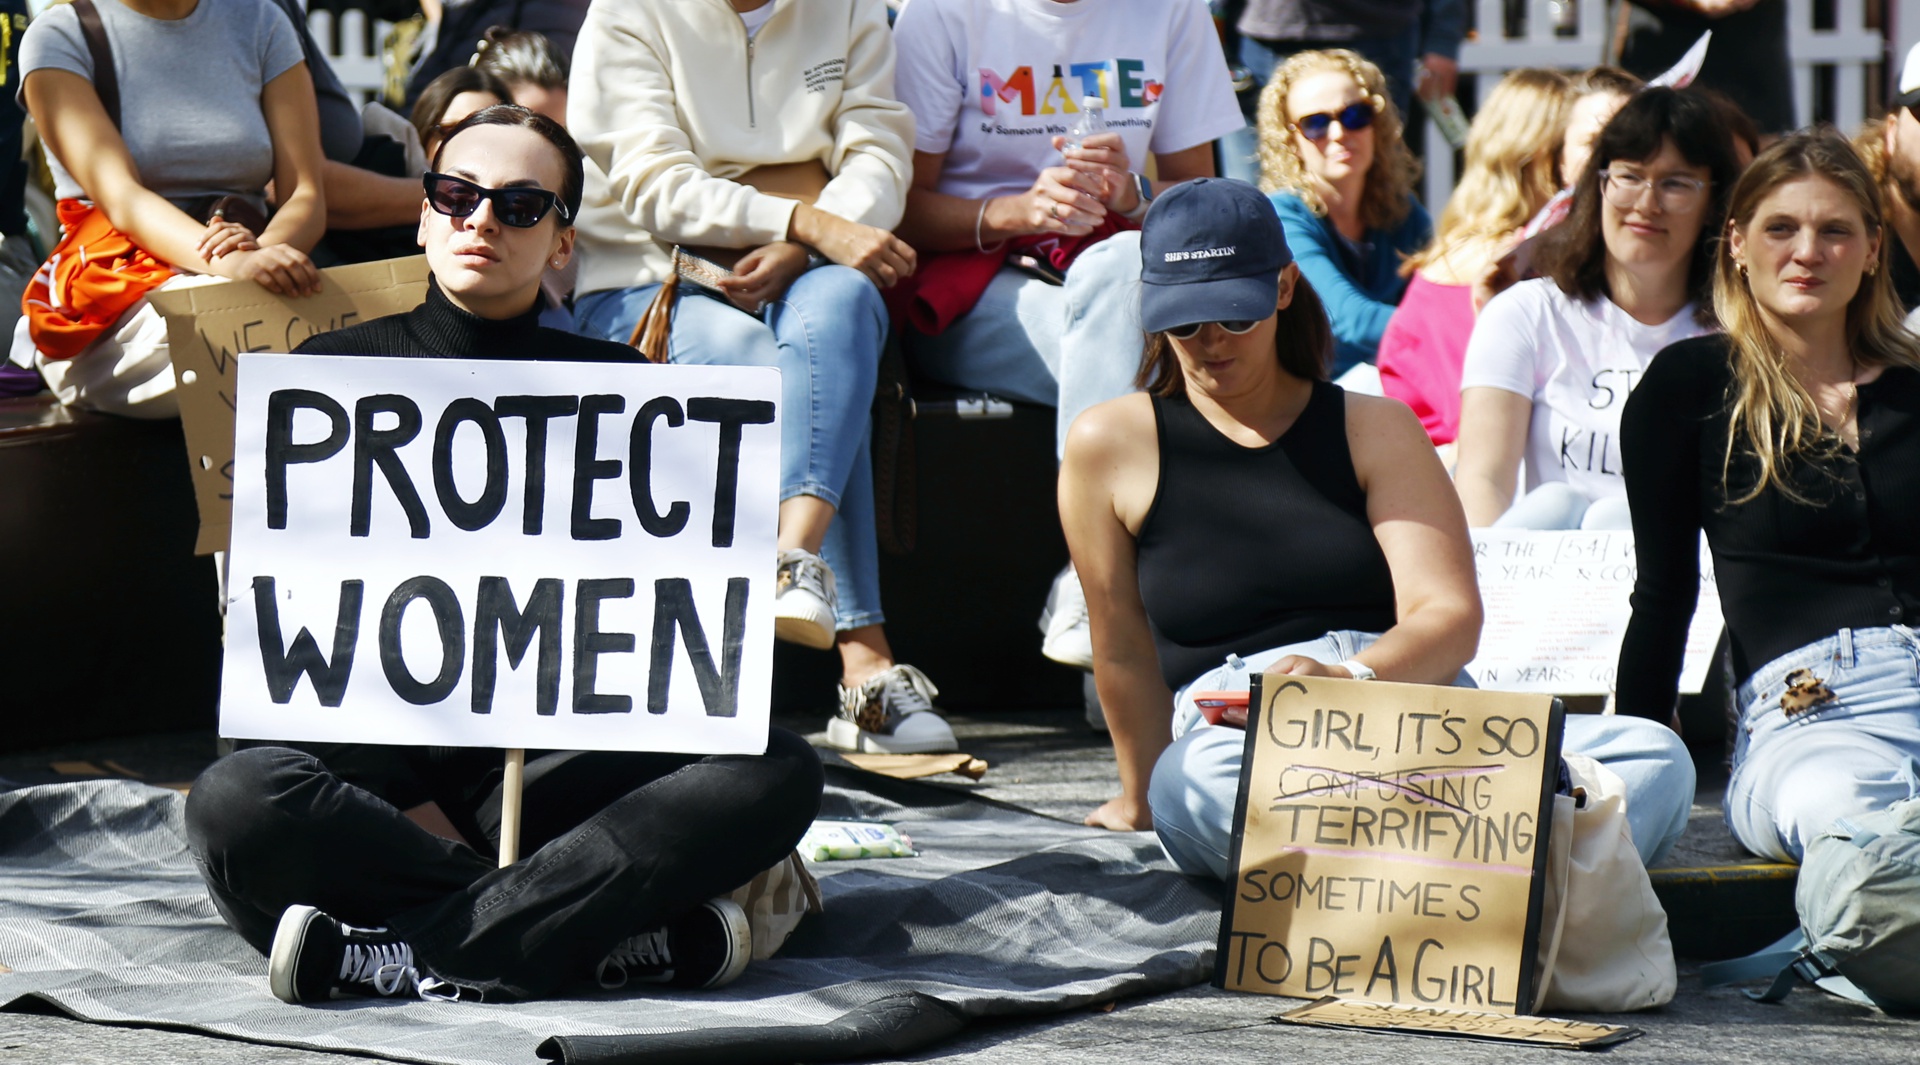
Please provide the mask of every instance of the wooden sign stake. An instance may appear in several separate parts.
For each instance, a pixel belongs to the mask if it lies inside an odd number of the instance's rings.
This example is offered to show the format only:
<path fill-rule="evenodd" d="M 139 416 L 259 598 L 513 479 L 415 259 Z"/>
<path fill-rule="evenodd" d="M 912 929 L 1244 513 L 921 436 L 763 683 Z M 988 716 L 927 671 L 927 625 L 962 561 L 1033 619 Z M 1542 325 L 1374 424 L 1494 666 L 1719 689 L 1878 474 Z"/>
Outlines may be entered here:
<path fill-rule="evenodd" d="M 506 751 L 502 796 L 502 814 L 499 851 L 499 867 L 504 868 L 517 861 L 521 820 L 523 775 L 525 759 L 525 749 L 513 748 Z"/>

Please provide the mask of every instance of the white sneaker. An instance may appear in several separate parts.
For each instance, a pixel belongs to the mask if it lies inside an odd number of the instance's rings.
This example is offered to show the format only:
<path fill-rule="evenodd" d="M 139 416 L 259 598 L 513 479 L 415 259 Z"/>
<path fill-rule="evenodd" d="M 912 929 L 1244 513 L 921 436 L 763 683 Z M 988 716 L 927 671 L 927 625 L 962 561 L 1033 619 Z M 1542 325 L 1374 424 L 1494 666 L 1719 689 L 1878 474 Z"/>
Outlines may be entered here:
<path fill-rule="evenodd" d="M 820 556 L 802 549 L 789 549 L 779 552 L 774 606 L 775 638 L 817 649 L 829 649 L 835 644 L 836 577 Z"/>
<path fill-rule="evenodd" d="M 828 723 L 827 736 L 829 744 L 839 749 L 860 752 L 895 754 L 949 752 L 959 749 L 950 726 L 931 705 L 939 690 L 915 666 L 900 664 L 881 672 L 855 688 L 839 687 L 841 706 L 839 714 Z"/>
<path fill-rule="evenodd" d="M 1074 567 L 1069 563 L 1055 579 L 1039 624 L 1044 636 L 1042 651 L 1049 659 L 1080 669 L 1089 671 L 1094 667 L 1088 610 L 1083 589 Z"/>

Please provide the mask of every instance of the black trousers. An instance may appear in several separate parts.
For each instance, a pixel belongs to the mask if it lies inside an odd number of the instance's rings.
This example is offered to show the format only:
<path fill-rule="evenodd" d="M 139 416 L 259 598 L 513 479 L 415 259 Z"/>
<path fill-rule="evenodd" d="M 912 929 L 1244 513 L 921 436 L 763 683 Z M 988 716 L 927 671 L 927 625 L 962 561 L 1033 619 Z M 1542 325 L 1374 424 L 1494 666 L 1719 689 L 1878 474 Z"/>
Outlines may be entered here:
<path fill-rule="evenodd" d="M 389 926 L 413 947 L 417 966 L 430 975 L 482 992 L 486 1000 L 538 997 L 586 976 L 616 942 L 739 887 L 788 854 L 818 812 L 824 776 L 814 750 L 792 733 L 773 728 L 764 756 L 715 756 L 573 751 L 530 755 L 524 779 L 520 861 L 504 869 L 480 849 L 433 835 L 414 824 L 394 804 L 338 775 L 312 753 L 281 746 L 241 750 L 209 766 L 189 793 L 185 816 L 189 844 L 222 918 L 262 953 L 268 952 L 280 915 L 288 906 L 307 903 L 356 926 Z M 488 850 L 498 840 L 499 771 L 475 776 L 471 768 L 500 759 L 498 751 L 447 752 L 438 761 L 429 787 L 457 827 Z"/>

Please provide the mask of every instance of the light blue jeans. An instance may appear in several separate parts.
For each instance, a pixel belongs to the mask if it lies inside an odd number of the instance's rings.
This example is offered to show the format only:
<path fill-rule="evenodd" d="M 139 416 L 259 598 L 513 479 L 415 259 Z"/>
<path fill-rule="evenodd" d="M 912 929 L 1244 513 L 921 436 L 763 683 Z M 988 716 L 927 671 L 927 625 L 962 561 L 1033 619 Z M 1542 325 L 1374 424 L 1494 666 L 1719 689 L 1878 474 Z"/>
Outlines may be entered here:
<path fill-rule="evenodd" d="M 1074 418 L 1088 407 L 1133 391 L 1144 349 L 1139 297 L 1141 266 L 1139 232 L 1122 231 L 1082 251 L 1067 272 L 1065 284 L 1057 286 L 1010 267 L 1000 269 L 973 309 L 938 336 L 911 336 L 908 341 L 910 357 L 918 374 L 944 384 L 1057 408 L 1056 453 L 1063 456 L 1066 433 Z"/>
<path fill-rule="evenodd" d="M 1314 640 L 1265 651 L 1215 668 L 1181 689 L 1174 699 L 1174 743 L 1162 754 L 1152 775 L 1148 796 L 1156 831 L 1170 858 L 1185 872 L 1228 880 L 1233 825 L 1246 736 L 1242 729 L 1206 725 L 1191 697 L 1195 691 L 1248 690 L 1252 676 L 1285 655 L 1302 655 L 1331 665 L 1353 657 L 1375 642 L 1377 634 L 1338 630 Z M 1670 728 L 1647 719 L 1609 715 L 1568 714 L 1562 750 L 1592 757 L 1620 776 L 1626 785 L 1628 822 L 1638 852 L 1649 867 L 1662 860 L 1687 827 L 1696 775 L 1685 745 Z M 1463 671 L 1456 684 L 1473 686 Z"/>
<path fill-rule="evenodd" d="M 1630 515 L 1625 497 L 1591 500 L 1565 482 L 1551 481 L 1542 484 L 1522 497 L 1492 524 L 1496 528 L 1539 530 L 1632 530 Z"/>
<path fill-rule="evenodd" d="M 689 285 L 683 285 L 674 307 L 669 358 L 676 364 L 774 366 L 782 371 L 781 501 L 803 494 L 819 498 L 837 507 L 821 552 L 838 583 L 837 629 L 844 630 L 882 623 L 870 443 L 871 407 L 888 319 L 879 293 L 862 273 L 840 265 L 825 265 L 800 275 L 780 300 L 771 301 L 757 317 Z M 661 286 L 596 291 L 576 299 L 575 320 L 579 333 L 624 343 Z"/>
<path fill-rule="evenodd" d="M 1739 689 L 1736 702 L 1743 712 L 1735 743 L 1734 766 L 1725 804 L 1727 823 L 1737 839 L 1754 853 L 1784 861 L 1800 861 L 1808 844 L 1840 817 L 1882 810 L 1894 802 L 1920 794 L 1920 642 L 1910 627 L 1846 629 L 1760 666 Z M 1788 716 L 1779 703 L 1790 673 L 1806 668 L 1835 694 L 1835 700 Z"/>

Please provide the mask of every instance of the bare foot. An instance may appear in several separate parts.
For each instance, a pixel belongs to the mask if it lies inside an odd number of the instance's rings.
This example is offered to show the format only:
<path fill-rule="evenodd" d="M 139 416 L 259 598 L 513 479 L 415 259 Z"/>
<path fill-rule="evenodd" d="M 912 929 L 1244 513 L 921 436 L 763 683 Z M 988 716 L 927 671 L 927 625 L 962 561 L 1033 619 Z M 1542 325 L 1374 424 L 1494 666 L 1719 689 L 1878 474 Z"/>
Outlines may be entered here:
<path fill-rule="evenodd" d="M 1088 815 L 1084 821 L 1085 825 L 1116 831 L 1135 831 L 1148 830 L 1153 827 L 1151 810 L 1144 804 L 1123 795 L 1110 800 Z"/>

